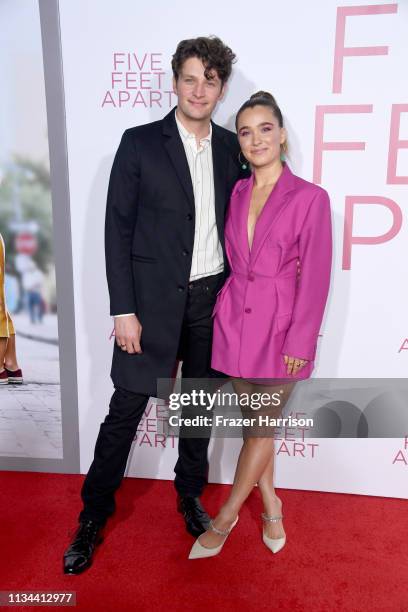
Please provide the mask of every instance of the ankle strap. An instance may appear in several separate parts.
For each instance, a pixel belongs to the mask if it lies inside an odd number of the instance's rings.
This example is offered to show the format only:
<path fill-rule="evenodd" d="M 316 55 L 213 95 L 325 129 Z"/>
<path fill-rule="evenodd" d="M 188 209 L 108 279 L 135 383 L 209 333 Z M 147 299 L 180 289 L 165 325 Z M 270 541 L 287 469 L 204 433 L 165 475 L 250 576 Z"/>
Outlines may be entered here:
<path fill-rule="evenodd" d="M 265 513 L 262 513 L 261 515 L 263 520 L 265 521 L 272 522 L 276 522 L 282 519 L 283 519 L 283 515 L 272 517 L 267 516 Z"/>
<path fill-rule="evenodd" d="M 210 524 L 209 525 L 210 529 L 219 535 L 224 536 L 228 536 L 231 530 L 232 529 L 222 530 L 221 530 L 215 527 L 212 520 L 210 520 Z"/>

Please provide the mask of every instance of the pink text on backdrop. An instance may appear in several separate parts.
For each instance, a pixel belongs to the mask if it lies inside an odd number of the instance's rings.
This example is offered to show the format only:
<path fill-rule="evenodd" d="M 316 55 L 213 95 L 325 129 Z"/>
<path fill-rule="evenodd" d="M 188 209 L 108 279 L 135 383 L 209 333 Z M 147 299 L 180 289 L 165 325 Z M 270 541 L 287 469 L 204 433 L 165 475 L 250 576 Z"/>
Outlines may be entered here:
<path fill-rule="evenodd" d="M 369 113 L 373 113 L 373 105 L 367 105 L 328 105 L 316 106 L 315 119 L 314 161 L 313 164 L 313 182 L 317 183 L 321 183 L 322 175 L 323 150 L 340 151 L 361 150 L 365 150 L 365 142 L 324 142 L 324 119 L 326 114 L 342 114 Z"/>
<path fill-rule="evenodd" d="M 353 244 L 378 244 L 386 242 L 394 238 L 402 227 L 402 213 L 398 204 L 389 198 L 378 195 L 357 195 L 345 197 L 345 208 L 342 267 L 346 270 L 351 270 L 351 253 Z M 395 14 L 398 10 L 398 3 L 390 4 L 355 6 L 341 6 L 337 8 L 333 69 L 333 83 L 332 92 L 337 94 L 342 92 L 344 61 L 345 57 L 389 55 L 389 46 L 351 47 L 345 47 L 346 23 L 347 17 Z M 313 181 L 320 184 L 322 180 L 323 151 L 364 151 L 367 143 L 360 141 L 325 142 L 324 137 L 324 120 L 326 114 L 364 113 L 373 114 L 373 104 L 354 104 L 339 105 L 316 105 L 313 171 Z M 392 226 L 379 236 L 353 236 L 353 217 L 354 207 L 358 204 L 387 206 L 392 215 Z M 387 167 L 384 172 L 386 184 L 408 184 L 408 176 L 397 175 L 398 156 L 399 150 L 408 148 L 408 140 L 400 138 L 400 119 L 402 113 L 408 112 L 408 104 L 392 104 L 391 109 Z"/>
<path fill-rule="evenodd" d="M 166 74 L 162 64 L 162 53 L 146 53 L 142 54 L 119 52 L 113 52 L 113 69 L 110 74 L 110 89 L 105 91 L 101 106 L 111 108 L 136 107 L 151 108 L 155 106 L 170 108 L 174 105 L 174 93 L 168 83 L 166 84 Z"/>
<path fill-rule="evenodd" d="M 299 457 L 313 459 L 316 457 L 316 449 L 319 448 L 319 444 L 315 443 L 305 443 L 299 442 L 287 443 L 286 441 L 282 441 L 280 444 L 276 445 L 275 452 L 277 456 L 281 455 L 285 455 L 289 457 Z"/>
<path fill-rule="evenodd" d="M 313 182 L 317 183 L 321 183 L 322 179 L 323 151 L 346 151 L 365 150 L 365 142 L 347 142 L 343 141 L 339 142 L 330 142 L 324 140 L 324 124 L 325 116 L 329 114 L 340 114 L 373 113 L 373 105 L 369 104 L 363 105 L 352 105 L 322 105 L 316 106 L 315 115 L 315 129 L 314 150 L 313 173 Z M 408 104 L 392 104 L 391 110 L 386 184 L 408 184 L 408 175 L 397 176 L 398 151 L 402 149 L 408 149 L 408 139 L 400 139 L 400 124 L 401 114 L 408 113 Z"/>
<path fill-rule="evenodd" d="M 408 104 L 394 104 L 392 107 L 390 127 L 389 150 L 388 158 L 387 181 L 388 184 L 408 184 L 408 176 L 397 176 L 398 149 L 408 149 L 408 139 L 401 140 L 399 136 L 400 128 L 400 118 L 402 113 L 408 113 Z"/>
<path fill-rule="evenodd" d="M 140 71 L 146 70 L 150 72 L 159 71 L 162 69 L 162 53 L 146 53 L 142 56 L 139 56 L 135 53 L 114 52 L 113 57 L 113 63 L 114 71 L 124 66 L 130 71 L 135 68 Z"/>
<path fill-rule="evenodd" d="M 408 450 L 408 436 L 405 436 L 404 439 L 403 445 L 403 449 L 399 450 L 396 454 L 392 462 L 393 465 L 397 463 L 403 463 L 404 465 L 408 465 L 408 455 L 403 452 Z"/>
<path fill-rule="evenodd" d="M 359 196 L 346 196 L 345 205 L 344 228 L 343 253 L 343 269 L 347 270 L 351 270 L 351 252 L 353 244 L 378 244 L 386 242 L 394 238 L 402 227 L 402 212 L 399 206 L 391 199 L 381 196 Z M 355 205 L 381 205 L 386 207 L 391 211 L 393 220 L 390 228 L 383 234 L 379 236 L 353 236 L 353 215 Z"/>
<path fill-rule="evenodd" d="M 380 15 L 397 13 L 398 8 L 398 4 L 385 4 L 381 5 L 353 6 L 342 6 L 337 8 L 337 13 L 335 43 L 333 74 L 333 93 L 341 93 L 342 89 L 343 67 L 345 57 L 358 56 L 371 56 L 388 55 L 389 50 L 388 46 L 354 47 L 345 47 L 345 40 L 346 18 L 353 16 Z"/>
<path fill-rule="evenodd" d="M 408 350 L 408 338 L 405 338 L 399 349 L 398 353 L 399 353 L 404 350 Z"/>

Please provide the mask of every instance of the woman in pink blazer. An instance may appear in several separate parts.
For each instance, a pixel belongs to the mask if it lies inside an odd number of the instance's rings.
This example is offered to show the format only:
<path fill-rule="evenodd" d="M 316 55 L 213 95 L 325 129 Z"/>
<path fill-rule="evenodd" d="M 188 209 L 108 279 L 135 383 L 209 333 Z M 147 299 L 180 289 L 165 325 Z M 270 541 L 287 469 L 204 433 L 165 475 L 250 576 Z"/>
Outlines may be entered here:
<path fill-rule="evenodd" d="M 265 92 L 258 92 L 242 105 L 236 117 L 236 127 L 243 156 L 250 164 L 252 173 L 250 178 L 238 181 L 233 191 L 226 220 L 225 241 L 231 272 L 217 299 L 214 310 L 214 327 L 212 367 L 231 376 L 234 388 L 240 399 L 244 394 L 254 397 L 254 393 L 279 394 L 280 400 L 278 410 L 273 402 L 256 413 L 252 409 L 243 410 L 244 416 L 269 415 L 274 418 L 279 416 L 297 380 L 308 378 L 313 370 L 317 341 L 329 288 L 332 250 L 330 204 L 325 190 L 294 175 L 282 158 L 287 148 L 287 136 L 281 112 L 273 96 Z M 206 532 L 197 539 L 190 553 L 190 558 L 210 557 L 219 553 L 229 533 L 238 520 L 239 509 L 257 483 L 264 503 L 263 521 L 263 541 L 273 553 L 285 546 L 286 538 L 282 523 L 282 502 L 276 495 L 273 484 L 274 458 L 273 428 L 255 425 L 244 430 L 244 441 L 239 458 L 231 494 Z"/>

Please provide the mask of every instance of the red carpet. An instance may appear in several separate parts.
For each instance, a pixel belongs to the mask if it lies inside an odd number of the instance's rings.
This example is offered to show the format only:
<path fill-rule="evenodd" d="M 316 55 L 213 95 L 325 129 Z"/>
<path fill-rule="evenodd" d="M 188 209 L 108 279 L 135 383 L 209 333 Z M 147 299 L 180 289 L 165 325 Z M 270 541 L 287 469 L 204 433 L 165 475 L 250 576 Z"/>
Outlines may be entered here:
<path fill-rule="evenodd" d="M 70 475 L 4 472 L 0 476 L 1 498 L 1 550 L 0 590 L 77 591 L 77 605 L 74 609 L 84 611 L 173 610 L 177 611 L 232 610 L 239 612 L 248 610 L 335 611 L 408 611 L 407 556 L 408 515 L 406 501 L 400 500 L 310 492 L 281 490 L 288 542 L 283 550 L 274 557 L 261 542 L 260 502 L 257 491 L 253 493 L 241 512 L 240 521 L 219 556 L 213 559 L 189 561 L 187 556 L 193 540 L 185 531 L 180 517 L 175 511 L 175 496 L 172 482 L 126 478 L 117 496 L 118 510 L 105 529 L 105 541 L 97 550 L 92 567 L 80 576 L 65 576 L 62 572 L 62 555 L 76 526 L 76 518 L 80 507 L 79 492 L 83 476 Z M 228 486 L 210 485 L 202 498 L 209 512 L 213 514 L 228 492 Z M 27 610 L 21 606 L 13 609 Z"/>

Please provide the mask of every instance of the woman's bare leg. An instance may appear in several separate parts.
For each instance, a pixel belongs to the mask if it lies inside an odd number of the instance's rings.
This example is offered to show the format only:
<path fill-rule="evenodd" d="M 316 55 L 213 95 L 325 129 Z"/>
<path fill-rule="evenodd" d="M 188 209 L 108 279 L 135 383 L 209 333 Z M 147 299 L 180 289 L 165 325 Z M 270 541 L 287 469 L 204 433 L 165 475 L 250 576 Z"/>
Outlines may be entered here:
<path fill-rule="evenodd" d="M 234 480 L 229 497 L 222 507 L 214 520 L 214 526 L 221 530 L 225 530 L 229 528 L 237 516 L 242 505 L 265 470 L 270 461 L 273 454 L 273 437 L 258 437 L 246 436 L 244 440 L 238 459 Z M 200 536 L 200 543 L 204 546 L 211 548 L 218 546 L 222 543 L 224 537 L 210 530 Z M 233 379 L 233 385 L 236 393 L 240 396 L 245 393 L 252 395 L 255 385 L 246 381 L 238 379 Z"/>
<path fill-rule="evenodd" d="M 7 348 L 4 355 L 2 363 L 4 363 L 7 368 L 12 371 L 19 369 L 17 361 L 16 350 L 16 338 L 15 334 L 11 334 L 8 340 Z"/>
<path fill-rule="evenodd" d="M 273 517 L 282 516 L 282 503 L 276 494 L 274 487 L 274 452 L 270 460 L 258 482 L 258 487 L 262 497 L 264 512 L 267 516 Z M 284 537 L 285 533 L 282 522 L 283 521 L 273 522 L 264 521 L 264 530 L 266 535 L 271 538 L 279 538 Z"/>
<path fill-rule="evenodd" d="M 4 369 L 4 362 L 7 349 L 7 347 L 9 339 L 7 338 L 0 338 L 0 371 L 1 373 Z"/>
<path fill-rule="evenodd" d="M 274 451 L 266 467 L 258 482 L 258 487 L 261 494 L 264 508 L 264 513 L 268 516 L 281 516 L 282 512 L 282 503 L 276 494 L 274 486 L 274 473 L 275 453 Z M 271 522 L 264 522 L 264 530 L 267 536 L 271 538 L 279 538 L 284 537 L 285 533 L 281 520 L 275 523 Z M 283 390 L 282 399 L 280 409 L 276 415 L 272 415 L 276 418 L 279 417 L 294 387 L 295 383 L 289 383 L 280 386 L 279 390 Z M 277 390 L 264 387 L 259 391 L 262 393 L 272 393 Z"/>

